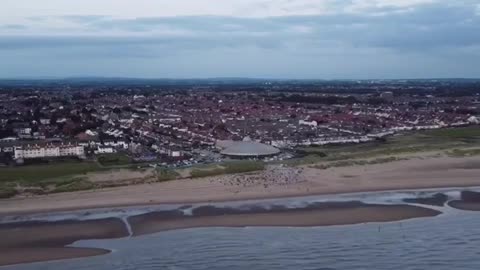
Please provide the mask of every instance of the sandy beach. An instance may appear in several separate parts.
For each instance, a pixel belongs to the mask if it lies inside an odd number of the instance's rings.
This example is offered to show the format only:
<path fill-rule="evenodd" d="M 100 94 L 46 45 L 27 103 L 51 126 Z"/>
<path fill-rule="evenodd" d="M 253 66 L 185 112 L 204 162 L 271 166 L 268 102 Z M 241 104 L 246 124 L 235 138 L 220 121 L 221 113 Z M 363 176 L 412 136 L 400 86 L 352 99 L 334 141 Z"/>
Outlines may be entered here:
<path fill-rule="evenodd" d="M 150 184 L 146 184 L 71 193 L 63 193 L 23 198 L 16 198 L 0 200 L 0 215 L 42 212 L 137 205 L 175 203 L 187 203 L 257 199 L 358 192 L 430 188 L 457 187 L 480 186 L 480 156 L 459 158 L 442 157 L 436 158 L 417 158 L 373 165 L 332 168 L 324 170 L 312 168 L 307 166 L 298 168 L 270 168 L 265 172 L 248 175 L 230 175 L 198 179 L 189 179 Z"/>
<path fill-rule="evenodd" d="M 119 219 L 101 219 L 103 220 L 81 221 L 38 222 L 32 222 L 9 224 L 0 224 L 0 261 L 0 265 L 5 265 L 41 261 L 83 257 L 106 254 L 111 251 L 100 249 L 80 248 L 64 247 L 76 241 L 84 239 L 103 239 L 124 237 L 128 235 L 124 223 Z"/>

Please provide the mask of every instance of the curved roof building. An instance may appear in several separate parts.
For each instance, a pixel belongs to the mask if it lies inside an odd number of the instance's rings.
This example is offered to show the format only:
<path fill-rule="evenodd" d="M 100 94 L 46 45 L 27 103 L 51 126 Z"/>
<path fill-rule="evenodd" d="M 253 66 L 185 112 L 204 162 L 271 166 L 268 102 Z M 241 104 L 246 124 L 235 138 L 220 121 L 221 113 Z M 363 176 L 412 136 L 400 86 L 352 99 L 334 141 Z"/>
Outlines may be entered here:
<path fill-rule="evenodd" d="M 280 153 L 280 150 L 272 146 L 261 143 L 250 141 L 224 141 L 218 145 L 222 145 L 224 149 L 220 153 L 227 156 L 236 157 L 258 157 L 271 156 Z"/>

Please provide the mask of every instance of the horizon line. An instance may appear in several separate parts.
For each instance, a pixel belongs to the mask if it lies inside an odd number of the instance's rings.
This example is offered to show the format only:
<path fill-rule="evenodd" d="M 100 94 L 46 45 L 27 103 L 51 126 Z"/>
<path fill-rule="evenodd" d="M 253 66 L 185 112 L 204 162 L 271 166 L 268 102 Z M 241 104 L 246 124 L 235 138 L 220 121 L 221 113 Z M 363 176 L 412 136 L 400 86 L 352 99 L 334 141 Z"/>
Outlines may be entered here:
<path fill-rule="evenodd" d="M 44 81 L 53 80 L 87 80 L 91 79 L 102 80 L 256 80 L 289 81 L 379 81 L 408 80 L 480 80 L 480 77 L 432 77 L 388 78 L 315 78 L 279 78 L 257 77 L 244 77 L 240 76 L 236 77 L 235 76 L 215 77 L 138 77 L 116 76 L 36 76 L 19 76 L 17 77 L 0 77 L 0 81 L 13 80 L 46 80 Z"/>

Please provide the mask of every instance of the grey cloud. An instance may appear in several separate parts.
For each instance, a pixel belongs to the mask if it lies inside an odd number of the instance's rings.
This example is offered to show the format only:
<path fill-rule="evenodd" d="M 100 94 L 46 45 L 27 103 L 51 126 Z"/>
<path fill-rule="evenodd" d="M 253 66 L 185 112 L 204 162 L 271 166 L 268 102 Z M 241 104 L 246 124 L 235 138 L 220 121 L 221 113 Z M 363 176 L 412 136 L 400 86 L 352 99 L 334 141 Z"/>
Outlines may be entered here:
<path fill-rule="evenodd" d="M 136 37 L 126 36 L 122 37 L 74 36 L 4 36 L 0 41 L 0 50 L 15 50 L 38 49 L 61 48 L 72 50 L 76 50 L 81 47 L 86 51 L 94 51 L 105 52 L 105 56 L 113 55 L 118 56 L 122 55 L 126 57 L 133 54 L 138 55 L 137 51 L 142 51 L 142 56 L 151 51 L 157 52 L 160 50 L 167 53 L 180 53 L 185 50 L 211 50 L 217 48 L 236 48 L 252 46 L 256 46 L 260 48 L 278 48 L 284 44 L 266 37 L 254 37 L 246 35 L 226 36 L 221 34 L 198 37 L 177 37 L 173 38 L 165 37 Z M 112 54 L 113 51 L 119 54 Z"/>
<path fill-rule="evenodd" d="M 0 29 L 15 30 L 24 30 L 28 28 L 28 26 L 19 24 L 8 24 L 4 25 L 0 25 Z"/>
<path fill-rule="evenodd" d="M 200 16 L 124 19 L 101 16 L 64 16 L 60 18 L 82 26 L 93 34 L 88 36 L 71 35 L 67 36 L 46 35 L 42 36 L 0 36 L 0 56 L 43 55 L 51 58 L 87 62 L 100 62 L 106 70 L 110 61 L 116 63 L 123 58 L 138 64 L 149 63 L 150 67 L 155 67 L 154 60 L 163 61 L 162 65 L 171 65 L 180 73 L 186 65 L 194 72 L 204 72 L 203 66 L 213 62 L 212 66 L 221 74 L 227 68 L 234 70 L 281 70 L 286 74 L 294 67 L 299 72 L 314 74 L 312 70 L 320 69 L 329 74 L 336 74 L 329 69 L 350 70 L 352 75 L 360 66 L 375 65 L 376 74 L 385 75 L 404 72 L 402 76 L 408 76 L 416 63 L 423 71 L 428 63 L 437 71 L 447 75 L 450 66 L 457 68 L 460 61 L 463 68 L 457 71 L 472 74 L 479 70 L 480 52 L 480 21 L 473 4 L 447 4 L 443 1 L 433 4 L 419 5 L 412 9 L 403 9 L 388 7 L 372 9 L 370 14 L 345 13 L 315 16 L 293 16 L 258 18 L 242 18 L 215 16 Z M 170 30 L 173 34 L 156 34 L 156 30 Z M 117 37 L 107 35 L 113 30 L 124 35 Z M 234 61 L 235 67 L 230 67 Z"/>
<path fill-rule="evenodd" d="M 109 18 L 108 16 L 98 15 L 67 15 L 59 17 L 62 18 L 62 19 L 76 23 L 88 23 L 88 24 L 93 22 L 98 21 L 104 20 Z"/>
<path fill-rule="evenodd" d="M 345 13 L 319 16 L 295 16 L 260 18 L 242 18 L 211 16 L 170 17 L 154 18 L 116 19 L 99 16 L 68 16 L 63 19 L 83 24 L 93 31 L 104 32 L 113 29 L 140 33 L 157 29 L 167 29 L 191 32 L 192 37 L 168 37 L 169 40 L 176 40 L 175 43 L 193 42 L 202 50 L 202 42 L 213 43 L 219 46 L 237 43 L 241 45 L 261 46 L 266 43 L 277 43 L 279 47 L 290 40 L 303 41 L 307 43 L 326 41 L 330 42 L 335 41 L 339 43 L 353 46 L 374 47 L 382 47 L 401 50 L 423 50 L 430 47 L 444 47 L 467 46 L 480 44 L 480 17 L 476 16 L 473 4 L 454 5 L 444 4 L 427 4 L 418 6 L 412 10 L 402 10 L 397 8 L 385 7 L 371 10 L 372 14 L 349 14 Z M 286 31 L 293 26 L 305 26 L 311 28 L 313 33 L 296 33 Z M 166 40 L 155 38 L 142 40 L 147 43 L 166 43 Z M 96 41 L 91 39 L 79 40 L 79 44 L 105 42 L 101 38 Z M 255 38 L 254 33 L 262 34 Z M 228 39 L 224 42 L 219 38 Z M 388 15 L 378 15 L 380 13 Z"/>

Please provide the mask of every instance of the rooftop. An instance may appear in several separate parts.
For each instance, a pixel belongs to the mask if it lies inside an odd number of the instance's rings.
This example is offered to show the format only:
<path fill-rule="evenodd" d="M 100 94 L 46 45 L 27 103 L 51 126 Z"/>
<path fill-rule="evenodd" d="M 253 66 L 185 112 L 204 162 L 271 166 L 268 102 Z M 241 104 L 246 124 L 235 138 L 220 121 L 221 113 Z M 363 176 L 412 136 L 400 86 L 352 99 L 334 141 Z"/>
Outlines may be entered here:
<path fill-rule="evenodd" d="M 252 141 L 222 141 L 224 148 L 221 152 L 221 154 L 229 156 L 238 156 L 242 157 L 257 156 L 268 156 L 278 154 L 280 150 L 272 146 Z"/>

